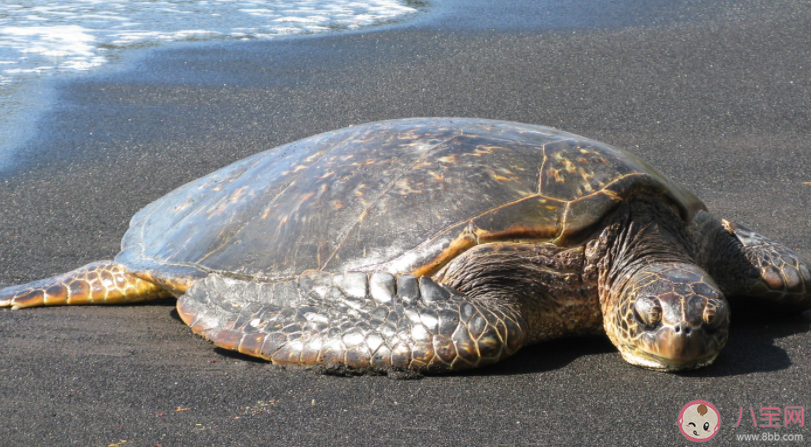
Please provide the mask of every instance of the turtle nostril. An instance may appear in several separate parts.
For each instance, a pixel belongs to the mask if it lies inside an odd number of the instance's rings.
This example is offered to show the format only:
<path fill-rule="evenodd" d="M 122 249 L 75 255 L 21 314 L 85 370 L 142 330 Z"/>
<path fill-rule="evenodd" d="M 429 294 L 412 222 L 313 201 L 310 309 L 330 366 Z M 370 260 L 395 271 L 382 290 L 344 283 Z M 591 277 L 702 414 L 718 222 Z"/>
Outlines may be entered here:
<path fill-rule="evenodd" d="M 692 332 L 692 328 L 688 325 L 683 323 L 675 325 L 675 326 L 673 330 L 675 334 L 683 334 L 684 336 L 688 336 Z"/>

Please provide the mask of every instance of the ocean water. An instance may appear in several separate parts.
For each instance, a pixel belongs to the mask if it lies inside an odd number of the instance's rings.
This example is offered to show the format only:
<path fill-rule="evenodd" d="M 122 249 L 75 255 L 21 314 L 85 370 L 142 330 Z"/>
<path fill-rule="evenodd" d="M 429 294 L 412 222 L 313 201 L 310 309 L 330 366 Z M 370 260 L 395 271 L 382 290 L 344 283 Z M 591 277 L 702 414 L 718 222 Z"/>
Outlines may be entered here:
<path fill-rule="evenodd" d="M 394 20 L 418 11 L 405 0 L 1 0 L 0 5 L 0 169 L 8 162 L 14 147 L 29 137 L 33 111 L 45 101 L 43 83 L 55 76 L 90 72 L 114 65 L 126 50 L 187 41 L 266 39 L 277 37 L 354 29 Z"/>

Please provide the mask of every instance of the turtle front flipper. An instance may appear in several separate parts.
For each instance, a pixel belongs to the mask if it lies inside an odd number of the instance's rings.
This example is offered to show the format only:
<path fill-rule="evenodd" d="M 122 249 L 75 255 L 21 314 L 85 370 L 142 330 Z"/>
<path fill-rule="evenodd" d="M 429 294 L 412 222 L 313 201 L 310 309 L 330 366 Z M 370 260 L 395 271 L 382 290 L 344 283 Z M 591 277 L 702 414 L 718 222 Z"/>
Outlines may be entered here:
<path fill-rule="evenodd" d="M 470 299 L 425 277 L 406 275 L 396 277 L 387 273 L 344 273 L 307 272 L 296 280 L 268 283 L 249 282 L 213 275 L 197 283 L 178 299 L 178 313 L 193 331 L 221 347 L 282 364 L 308 365 L 321 364 L 365 371 L 409 370 L 428 373 L 467 369 L 494 363 L 516 352 L 524 343 L 524 333 L 516 309 Z"/>
<path fill-rule="evenodd" d="M 746 267 L 746 279 L 735 281 L 738 288 L 732 293 L 771 299 L 792 308 L 811 309 L 811 263 L 798 254 L 781 244 L 770 240 L 742 225 L 723 220 L 722 224 L 740 245 L 741 255 L 737 260 L 733 257 L 729 257 Z"/>
<path fill-rule="evenodd" d="M 146 301 L 171 295 L 161 287 L 132 275 L 124 266 L 113 261 L 98 261 L 70 272 L 26 284 L 4 288 L 0 292 L 0 307 L 12 307 L 12 309 L 40 306 L 80 304 L 120 304 Z"/>
<path fill-rule="evenodd" d="M 725 295 L 754 298 L 774 302 L 787 310 L 796 309 L 803 310 L 811 308 L 811 263 L 798 254 L 781 244 L 773 241 L 740 224 L 724 220 L 705 217 L 704 221 L 699 226 L 699 241 L 708 241 L 699 245 L 699 256 L 706 258 L 707 268 L 719 284 Z"/>

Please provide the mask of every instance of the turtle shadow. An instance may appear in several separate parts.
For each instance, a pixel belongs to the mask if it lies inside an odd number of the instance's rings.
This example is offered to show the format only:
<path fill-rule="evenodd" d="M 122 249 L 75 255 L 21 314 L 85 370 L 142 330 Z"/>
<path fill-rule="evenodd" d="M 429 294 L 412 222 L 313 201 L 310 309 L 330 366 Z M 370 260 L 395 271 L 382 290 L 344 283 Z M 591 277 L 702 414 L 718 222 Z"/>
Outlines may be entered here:
<path fill-rule="evenodd" d="M 734 320 L 730 327 L 729 341 L 714 363 L 708 367 L 679 373 L 686 377 L 722 377 L 742 375 L 760 372 L 773 372 L 789 368 L 793 364 L 786 350 L 776 345 L 777 340 L 794 335 L 809 332 L 811 328 L 811 312 L 789 315 L 779 312 L 769 312 L 744 310 L 736 312 Z"/>
<path fill-rule="evenodd" d="M 619 354 L 606 336 L 582 336 L 552 340 L 525 347 L 514 355 L 496 364 L 483 368 L 468 370 L 457 374 L 461 376 L 502 376 L 517 375 L 547 372 L 563 368 L 580 358 L 595 355 Z"/>
<path fill-rule="evenodd" d="M 811 311 L 800 314 L 788 315 L 779 312 L 769 313 L 750 311 L 738 311 L 730 330 L 729 342 L 712 365 L 694 370 L 676 373 L 685 377 L 722 377 L 744 375 L 759 372 L 771 372 L 789 368 L 792 363 L 787 351 L 775 344 L 778 339 L 811 331 Z M 513 356 L 487 367 L 452 373 L 459 376 L 503 376 L 541 373 L 564 368 L 580 358 L 597 355 L 620 355 L 607 337 L 594 335 L 552 340 L 525 347 Z M 257 364 L 278 366 L 266 360 L 218 347 L 213 348 L 218 355 L 228 358 Z M 172 308 L 171 317 L 183 323 L 176 310 Z M 174 304 L 167 301 L 165 305 Z"/>
<path fill-rule="evenodd" d="M 772 372 L 789 368 L 792 363 L 786 350 L 776 345 L 776 340 L 811 331 L 811 311 L 800 314 L 789 315 L 783 312 L 765 313 L 761 310 L 736 312 L 734 323 L 731 325 L 729 340 L 726 346 L 713 364 L 707 367 L 675 373 L 685 377 L 724 377 L 742 375 L 760 372 Z M 552 340 L 523 348 L 516 355 L 489 367 L 457 373 L 463 376 L 511 375 L 547 372 L 565 367 L 581 357 L 597 355 L 621 355 L 605 336 L 588 336 L 583 337 Z"/>
<path fill-rule="evenodd" d="M 166 297 L 138 303 L 126 304 L 129 305 L 142 305 L 170 307 L 174 308 L 176 306 L 177 298 L 173 297 Z M 173 315 L 172 316 L 182 322 L 176 310 L 172 310 Z"/>
<path fill-rule="evenodd" d="M 252 356 L 235 351 L 215 346 L 214 347 L 214 352 L 219 355 L 223 357 L 231 359 L 244 361 L 256 364 L 263 365 L 273 365 L 270 361 L 257 357 Z"/>

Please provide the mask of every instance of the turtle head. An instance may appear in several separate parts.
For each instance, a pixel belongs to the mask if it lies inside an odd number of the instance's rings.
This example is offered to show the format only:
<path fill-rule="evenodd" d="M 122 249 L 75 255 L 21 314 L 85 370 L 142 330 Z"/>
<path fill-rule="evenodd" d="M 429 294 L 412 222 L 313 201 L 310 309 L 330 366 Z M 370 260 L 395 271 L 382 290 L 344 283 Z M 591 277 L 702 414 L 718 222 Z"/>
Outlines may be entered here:
<path fill-rule="evenodd" d="M 729 305 L 720 290 L 708 274 L 695 265 L 674 263 L 649 265 L 633 273 L 608 307 L 604 316 L 605 329 L 614 344 L 629 363 L 646 368 L 665 371 L 674 371 L 695 368 L 711 364 L 727 341 L 729 322 Z"/>

